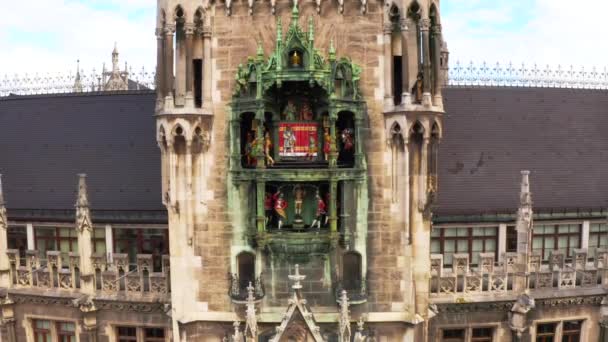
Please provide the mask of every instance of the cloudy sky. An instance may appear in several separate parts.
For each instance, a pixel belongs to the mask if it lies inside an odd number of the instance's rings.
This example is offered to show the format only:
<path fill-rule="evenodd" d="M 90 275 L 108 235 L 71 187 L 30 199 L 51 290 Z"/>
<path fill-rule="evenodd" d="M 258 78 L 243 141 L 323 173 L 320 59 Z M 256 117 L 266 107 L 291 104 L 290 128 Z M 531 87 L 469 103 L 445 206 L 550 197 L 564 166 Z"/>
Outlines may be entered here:
<path fill-rule="evenodd" d="M 62 71 L 74 70 L 77 58 L 81 60 L 81 68 L 85 70 L 99 69 L 104 61 L 109 64 L 111 51 L 115 40 L 121 53 L 121 61 L 127 60 L 134 68 L 153 70 L 155 63 L 154 23 L 156 0 L 29 0 L 11 1 L 3 0 L 0 24 L 0 75 L 27 72 Z M 608 0 L 586 0 L 584 9 L 571 0 L 441 0 L 443 30 L 451 53 L 450 63 L 472 61 L 527 63 L 543 65 L 581 66 L 602 68 L 608 65 L 608 44 L 603 43 L 608 35 L 608 23 L 604 16 L 608 11 Z"/>

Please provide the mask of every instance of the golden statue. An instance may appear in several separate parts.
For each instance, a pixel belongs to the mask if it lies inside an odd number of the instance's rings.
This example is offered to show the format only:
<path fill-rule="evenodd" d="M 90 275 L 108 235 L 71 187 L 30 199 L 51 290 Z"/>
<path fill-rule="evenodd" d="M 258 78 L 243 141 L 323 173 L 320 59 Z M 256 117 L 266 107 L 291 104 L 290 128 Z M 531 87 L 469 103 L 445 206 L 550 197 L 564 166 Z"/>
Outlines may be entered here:
<path fill-rule="evenodd" d="M 297 51 L 293 51 L 293 53 L 290 58 L 290 62 L 291 66 L 296 67 L 300 67 L 301 65 L 301 58 Z"/>

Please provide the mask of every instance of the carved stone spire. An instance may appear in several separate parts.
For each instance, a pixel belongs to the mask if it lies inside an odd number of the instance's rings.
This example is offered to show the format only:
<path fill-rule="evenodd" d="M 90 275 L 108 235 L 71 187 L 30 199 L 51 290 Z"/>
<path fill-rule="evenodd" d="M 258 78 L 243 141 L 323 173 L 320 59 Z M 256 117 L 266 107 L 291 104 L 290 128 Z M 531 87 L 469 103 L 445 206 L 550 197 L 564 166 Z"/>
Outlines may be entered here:
<path fill-rule="evenodd" d="M 250 281 L 247 288 L 248 294 L 246 306 L 246 324 L 244 333 L 246 342 L 253 341 L 258 341 L 258 330 L 256 312 L 255 307 L 255 303 L 254 288 Z"/>
<path fill-rule="evenodd" d="M 354 338 L 354 342 L 365 342 L 367 338 L 367 337 L 364 333 L 364 324 L 363 317 L 360 317 L 358 322 L 357 323 L 357 331 L 355 334 Z"/>
<path fill-rule="evenodd" d="M 293 281 L 295 282 L 292 286 L 293 289 L 297 291 L 298 290 L 302 289 L 301 281 L 305 279 L 306 277 L 305 275 L 301 275 L 299 272 L 299 266 L 297 263 L 295 266 L 295 271 L 293 275 L 288 275 L 288 278 Z"/>
<path fill-rule="evenodd" d="M 118 62 L 119 62 L 118 58 L 119 54 L 117 48 L 117 43 L 115 42 L 114 48 L 112 52 L 112 56 L 113 72 L 120 72 Z"/>
<path fill-rule="evenodd" d="M 87 189 L 86 180 L 86 174 L 79 174 L 78 191 L 76 205 L 75 203 L 76 211 L 76 228 L 79 232 L 86 229 L 91 230 L 92 226 L 90 212 Z"/>
<path fill-rule="evenodd" d="M 521 180 L 520 201 L 517 216 L 516 229 L 520 234 L 525 233 L 528 235 L 527 233 L 531 232 L 532 228 L 532 214 L 533 216 L 531 193 L 530 191 L 529 178 L 530 171 L 523 170 L 525 171 L 521 171 L 522 178 Z M 526 240 L 519 240 L 518 252 L 523 253 L 521 252 L 529 253 L 529 240 L 526 235 Z M 519 246 L 524 247 L 521 242 L 525 242 L 525 250 L 520 250 Z"/>
<path fill-rule="evenodd" d="M 7 216 L 4 198 L 2 183 L 2 174 L 0 174 L 0 229 L 6 229 L 8 221 L 7 220 Z"/>
<path fill-rule="evenodd" d="M 350 314 L 349 309 L 348 310 L 349 304 L 348 300 L 347 293 L 344 289 L 341 294 L 340 302 L 340 307 L 339 330 L 339 342 L 351 342 Z"/>
<path fill-rule="evenodd" d="M 233 322 L 234 332 L 232 336 L 231 337 L 231 342 L 243 342 L 243 336 L 239 328 L 240 322 L 236 321 L 234 323 Z"/>
<path fill-rule="evenodd" d="M 73 92 L 83 92 L 83 87 L 81 79 L 79 63 L 79 60 L 77 60 L 77 70 L 73 87 Z"/>

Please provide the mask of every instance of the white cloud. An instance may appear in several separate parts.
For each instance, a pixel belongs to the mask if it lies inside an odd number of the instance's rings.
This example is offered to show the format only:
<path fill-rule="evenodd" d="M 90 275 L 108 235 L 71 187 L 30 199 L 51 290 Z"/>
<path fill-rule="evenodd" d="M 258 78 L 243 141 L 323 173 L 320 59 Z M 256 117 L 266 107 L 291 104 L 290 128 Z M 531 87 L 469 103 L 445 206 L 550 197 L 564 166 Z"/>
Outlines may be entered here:
<path fill-rule="evenodd" d="M 93 68 L 100 69 L 103 62 L 109 65 L 114 42 L 118 42 L 121 64 L 126 60 L 135 67 L 146 66 L 149 71 L 155 64 L 155 45 L 154 28 L 155 2 L 147 0 L 92 0 L 85 4 L 66 0 L 26 1 L 6 1 L 0 13 L 0 54 L 1 73 L 24 73 L 75 70 L 77 58 L 81 60 L 81 68 L 88 72 Z"/>
<path fill-rule="evenodd" d="M 121 62 L 128 61 L 131 66 L 138 68 L 145 66 L 150 72 L 155 66 L 155 52 L 154 21 L 156 0 L 22 0 L 18 1 L 3 1 L 0 17 L 0 79 L 4 74 L 75 70 L 75 59 L 81 59 L 81 68 L 88 72 L 93 68 L 99 70 L 104 62 L 109 66 L 114 41 L 118 42 Z M 602 38 L 608 36 L 608 26 L 604 17 L 608 10 L 608 0 L 587 0 L 585 9 L 569 0 L 443 0 L 442 5 L 442 19 L 444 35 L 451 53 L 450 62 L 486 61 L 492 64 L 498 61 L 504 63 L 511 61 L 519 66 L 520 62 L 569 66 L 602 66 L 607 65 L 608 47 Z"/>
<path fill-rule="evenodd" d="M 608 10 L 608 2 L 601 0 L 588 0 L 584 8 L 577 3 L 567 0 L 501 1 L 477 1 L 476 6 L 449 6 L 456 9 L 443 14 L 443 29 L 450 51 L 450 62 L 486 61 L 492 64 L 498 61 L 502 63 L 511 61 L 519 66 L 522 62 L 530 65 L 537 63 L 538 65 L 565 66 L 573 65 L 577 68 L 583 66 L 588 69 L 592 66 L 602 68 L 608 64 L 608 48 L 602 39 L 608 35 L 605 14 Z M 511 24 L 504 18 L 512 18 Z"/>

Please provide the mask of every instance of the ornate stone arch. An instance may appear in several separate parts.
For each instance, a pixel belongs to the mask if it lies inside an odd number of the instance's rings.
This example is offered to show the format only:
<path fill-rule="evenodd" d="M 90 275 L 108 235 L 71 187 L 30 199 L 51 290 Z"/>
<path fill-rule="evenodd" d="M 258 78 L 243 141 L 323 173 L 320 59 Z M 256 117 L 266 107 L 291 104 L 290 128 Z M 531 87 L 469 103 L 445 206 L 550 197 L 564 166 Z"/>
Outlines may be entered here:
<path fill-rule="evenodd" d="M 434 15 L 436 19 L 436 22 L 434 22 L 438 25 L 441 25 L 441 18 L 438 4 L 436 4 L 436 1 L 432 1 L 430 6 L 429 9 L 429 16 L 433 16 Z"/>
<path fill-rule="evenodd" d="M 181 4 L 177 4 L 173 9 L 171 13 L 171 17 L 174 22 L 176 22 L 181 19 L 186 23 L 188 18 L 186 10 L 184 8 Z"/>

